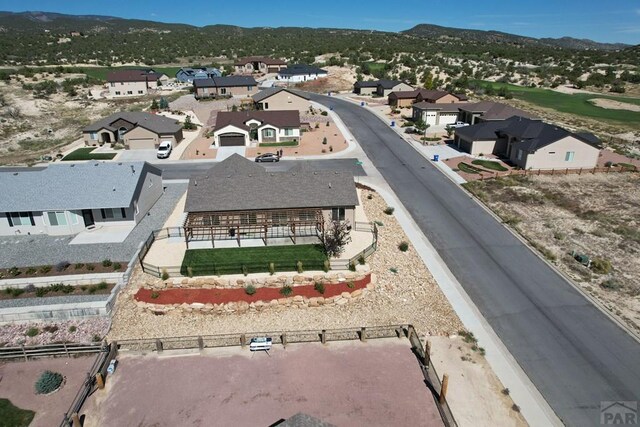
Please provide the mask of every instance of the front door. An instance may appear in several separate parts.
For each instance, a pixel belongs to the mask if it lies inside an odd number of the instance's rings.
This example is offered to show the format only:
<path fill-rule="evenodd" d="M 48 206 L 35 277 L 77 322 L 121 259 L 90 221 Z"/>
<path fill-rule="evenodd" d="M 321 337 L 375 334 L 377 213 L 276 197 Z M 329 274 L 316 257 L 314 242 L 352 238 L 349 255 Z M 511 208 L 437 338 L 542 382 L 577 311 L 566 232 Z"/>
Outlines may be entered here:
<path fill-rule="evenodd" d="M 82 210 L 82 214 L 85 226 L 86 227 L 88 227 L 94 225 L 95 223 L 93 215 L 92 210 Z"/>

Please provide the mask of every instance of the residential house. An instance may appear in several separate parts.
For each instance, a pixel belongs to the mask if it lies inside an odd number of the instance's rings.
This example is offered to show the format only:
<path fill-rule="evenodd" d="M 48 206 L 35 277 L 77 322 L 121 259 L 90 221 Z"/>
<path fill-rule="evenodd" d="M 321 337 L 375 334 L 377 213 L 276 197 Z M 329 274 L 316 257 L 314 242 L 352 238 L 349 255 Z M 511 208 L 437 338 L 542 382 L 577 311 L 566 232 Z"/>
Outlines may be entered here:
<path fill-rule="evenodd" d="M 402 108 L 411 107 L 413 103 L 420 102 L 435 103 L 439 104 L 446 103 L 455 103 L 466 102 L 468 98 L 462 94 L 454 94 L 444 91 L 434 90 L 430 90 L 419 88 L 419 89 L 408 91 L 391 92 L 388 97 L 388 104 L 393 107 Z"/>
<path fill-rule="evenodd" d="M 280 59 L 278 59 L 260 56 L 251 56 L 238 59 L 234 64 L 236 73 L 241 74 L 250 74 L 255 72 L 268 73 L 276 73 L 287 67 L 286 66 L 286 62 Z"/>
<path fill-rule="evenodd" d="M 289 89 L 279 87 L 281 88 L 267 88 L 252 96 L 256 110 L 292 110 L 305 111 L 309 109 L 311 105 L 308 97 L 302 93 L 293 91 Z"/>
<path fill-rule="evenodd" d="M 287 241 L 294 243 L 319 243 L 319 238 L 331 220 L 346 221 L 355 226 L 355 207 L 359 204 L 353 174 L 345 171 L 309 170 L 302 166 L 297 166 L 286 172 L 267 171 L 264 167 L 235 153 L 200 176 L 192 177 L 189 183 L 184 210 L 187 214 L 184 226 L 187 246 L 193 241 L 208 241 L 214 248 L 219 240 L 236 240 L 239 247 L 244 242 L 251 245 L 265 245 Z"/>
<path fill-rule="evenodd" d="M 97 121 L 87 126 L 82 131 L 85 145 L 101 145 L 107 143 L 121 143 L 128 149 L 152 149 L 157 148 L 161 141 L 171 141 L 174 147 L 183 139 L 182 124 L 178 121 L 159 115 L 143 112 L 119 112 Z"/>
<path fill-rule="evenodd" d="M 470 124 L 480 123 L 488 121 L 505 120 L 513 116 L 517 116 L 534 119 L 537 117 L 523 110 L 501 103 L 490 101 L 482 101 L 475 103 L 469 103 L 460 107 L 460 115 L 459 120 Z"/>
<path fill-rule="evenodd" d="M 357 81 L 354 85 L 354 93 L 362 95 L 366 95 L 371 96 L 377 92 L 378 80 L 374 81 Z"/>
<path fill-rule="evenodd" d="M 106 227 L 122 225 L 134 226 L 141 221 L 163 193 L 162 171 L 145 162 L 100 162 L 68 163 L 51 164 L 43 170 L 14 172 L 10 171 L 0 171 L 0 184 L 3 189 L 3 195 L 0 199 L 0 235 L 66 235 L 79 233 L 89 227 Z"/>
<path fill-rule="evenodd" d="M 201 79 L 196 79 L 193 82 L 195 99 L 215 97 L 229 97 L 234 96 L 239 97 L 252 95 L 256 90 L 258 84 L 252 76 L 225 76 L 223 77 L 217 77 Z"/>
<path fill-rule="evenodd" d="M 327 77 L 328 73 L 326 70 L 317 67 L 304 64 L 295 64 L 283 69 L 281 69 L 276 77 L 277 80 L 293 83 L 303 82 L 317 79 Z"/>
<path fill-rule="evenodd" d="M 201 79 L 217 77 L 221 77 L 222 73 L 219 69 L 215 68 L 196 68 L 182 67 L 176 74 L 176 81 L 183 83 L 192 83 L 196 79 Z"/>
<path fill-rule="evenodd" d="M 266 111 L 252 111 L 218 112 L 213 135 L 214 142 L 212 147 L 235 146 L 249 146 L 252 140 L 259 143 L 299 140 L 301 135 L 300 128 L 300 116 L 298 110 L 268 110 Z"/>
<path fill-rule="evenodd" d="M 354 84 L 354 92 L 363 95 L 389 96 L 391 92 L 408 91 L 413 91 L 414 87 L 405 82 L 394 80 L 381 79 L 374 81 L 359 81 Z M 372 90 L 374 86 L 376 90 Z"/>
<path fill-rule="evenodd" d="M 455 124 L 459 117 L 460 111 L 460 107 L 467 105 L 464 103 L 440 103 L 418 102 L 412 105 L 412 117 L 414 121 L 422 120 L 427 124 L 431 126 L 445 126 Z"/>
<path fill-rule="evenodd" d="M 523 169 L 566 169 L 591 168 L 596 167 L 600 151 L 598 138 L 589 133 L 574 133 L 560 127 L 537 120 L 515 116 L 503 121 L 488 121 L 457 129 L 455 139 L 457 146 L 461 149 L 473 155 L 486 154 L 495 154 L 507 159 L 513 164 Z"/>
<path fill-rule="evenodd" d="M 110 72 L 107 76 L 107 83 L 110 96 L 115 97 L 140 96 L 146 95 L 155 91 L 162 85 L 167 83 L 169 79 L 165 74 L 159 73 L 151 69 L 129 69 Z"/>

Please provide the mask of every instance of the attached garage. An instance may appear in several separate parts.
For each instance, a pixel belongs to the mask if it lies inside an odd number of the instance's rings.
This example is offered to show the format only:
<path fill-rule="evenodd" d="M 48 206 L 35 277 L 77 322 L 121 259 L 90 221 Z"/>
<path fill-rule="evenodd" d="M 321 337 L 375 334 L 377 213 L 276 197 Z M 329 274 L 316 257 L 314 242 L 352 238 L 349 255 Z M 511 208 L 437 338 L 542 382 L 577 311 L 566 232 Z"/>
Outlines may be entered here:
<path fill-rule="evenodd" d="M 152 138 L 138 138 L 134 139 L 129 139 L 128 141 L 129 145 L 129 149 L 135 150 L 136 149 L 155 149 L 156 147 L 155 142 L 156 140 Z"/>
<path fill-rule="evenodd" d="M 228 133 L 219 136 L 219 146 L 223 147 L 224 146 L 246 146 L 245 139 L 245 135 L 237 133 Z"/>

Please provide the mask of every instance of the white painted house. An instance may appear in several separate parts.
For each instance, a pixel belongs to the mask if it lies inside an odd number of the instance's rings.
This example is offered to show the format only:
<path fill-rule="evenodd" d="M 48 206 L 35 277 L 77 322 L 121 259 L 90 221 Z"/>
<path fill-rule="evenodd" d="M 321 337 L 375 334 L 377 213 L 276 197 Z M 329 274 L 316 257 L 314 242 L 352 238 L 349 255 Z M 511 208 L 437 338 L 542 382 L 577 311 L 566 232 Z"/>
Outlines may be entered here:
<path fill-rule="evenodd" d="M 301 137 L 299 111 L 295 110 L 270 110 L 266 111 L 253 111 L 219 112 L 216 119 L 216 126 L 214 130 L 214 142 L 211 148 L 227 146 L 249 146 L 251 142 L 264 143 L 275 143 L 294 140 L 299 141 Z"/>
<path fill-rule="evenodd" d="M 296 64 L 279 71 L 276 80 L 292 83 L 297 83 L 314 80 L 321 78 L 327 77 L 328 73 L 326 70 L 317 67 L 304 64 Z"/>

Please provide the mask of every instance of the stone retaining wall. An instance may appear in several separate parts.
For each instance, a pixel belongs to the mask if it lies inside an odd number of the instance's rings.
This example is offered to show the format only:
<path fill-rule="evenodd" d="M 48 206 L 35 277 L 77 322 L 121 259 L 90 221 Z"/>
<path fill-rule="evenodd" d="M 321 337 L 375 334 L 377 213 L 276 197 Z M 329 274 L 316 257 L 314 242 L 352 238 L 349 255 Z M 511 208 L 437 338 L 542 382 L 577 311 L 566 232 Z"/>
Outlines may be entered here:
<path fill-rule="evenodd" d="M 154 289 L 187 288 L 202 289 L 214 289 L 237 288 L 252 284 L 257 288 L 262 287 L 269 287 L 278 288 L 288 285 L 293 287 L 300 286 L 312 286 L 317 282 L 328 284 L 340 281 L 351 281 L 355 282 L 368 281 L 366 287 L 348 292 L 344 292 L 340 295 L 326 298 L 322 296 L 314 297 L 307 297 L 299 295 L 267 301 L 258 301 L 249 303 L 244 301 L 216 304 L 208 303 L 156 304 L 139 301 L 134 302 L 142 309 L 158 315 L 170 314 L 181 315 L 185 313 L 224 314 L 255 312 L 276 308 L 302 308 L 339 305 L 345 305 L 365 296 L 375 288 L 375 276 L 371 274 L 352 273 L 352 272 L 311 276 L 300 275 L 290 276 L 281 275 L 264 278 L 226 280 L 222 278 L 196 279 L 170 279 L 150 287 Z"/>

